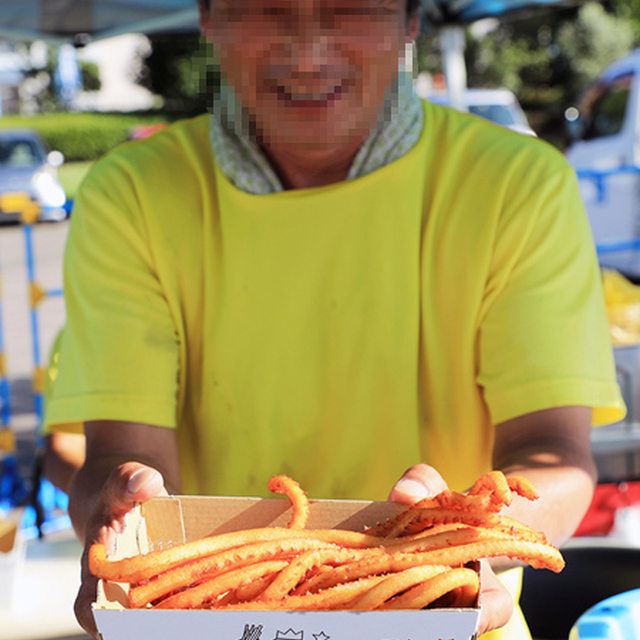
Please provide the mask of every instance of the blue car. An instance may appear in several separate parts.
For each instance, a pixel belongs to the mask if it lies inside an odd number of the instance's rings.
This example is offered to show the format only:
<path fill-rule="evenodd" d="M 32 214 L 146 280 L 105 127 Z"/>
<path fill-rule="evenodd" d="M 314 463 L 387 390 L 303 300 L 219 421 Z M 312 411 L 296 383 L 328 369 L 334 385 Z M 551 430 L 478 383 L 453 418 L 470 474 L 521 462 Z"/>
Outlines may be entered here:
<path fill-rule="evenodd" d="M 20 221 L 24 212 L 31 213 L 33 221 L 60 221 L 67 217 L 66 196 L 57 174 L 57 169 L 65 159 L 59 151 L 50 151 L 37 132 L 24 129 L 0 129 L 0 223 Z"/>

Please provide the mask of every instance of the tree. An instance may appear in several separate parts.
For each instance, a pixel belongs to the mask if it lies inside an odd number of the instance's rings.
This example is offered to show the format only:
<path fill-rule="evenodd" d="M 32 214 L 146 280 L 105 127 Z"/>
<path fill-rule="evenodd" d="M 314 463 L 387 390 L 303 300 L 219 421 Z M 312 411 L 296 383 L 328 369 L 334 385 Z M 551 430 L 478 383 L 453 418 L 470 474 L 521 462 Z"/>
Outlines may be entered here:
<path fill-rule="evenodd" d="M 504 87 L 514 91 L 526 110 L 534 127 L 540 134 L 559 146 L 563 146 L 563 112 L 570 105 L 575 103 L 583 89 L 596 78 L 609 63 L 625 54 L 640 41 L 640 0 L 611 0 L 606 4 L 589 2 L 577 7 L 548 9 L 513 18 L 507 16 L 487 32 L 479 28 L 480 24 L 468 28 L 466 56 L 469 86 L 480 87 Z M 422 37 L 419 44 L 420 68 L 433 72 L 437 60 L 437 33 Z"/>
<path fill-rule="evenodd" d="M 209 108 L 215 95 L 219 91 L 220 77 L 217 66 L 212 63 L 210 47 L 199 35 L 153 35 L 149 37 L 150 43 L 150 50 L 140 57 L 137 83 L 163 98 L 165 111 L 180 114 L 202 113 Z"/>
<path fill-rule="evenodd" d="M 81 60 L 79 62 L 82 85 L 82 90 L 86 92 L 93 92 L 101 90 L 102 84 L 99 72 L 99 68 L 97 64 L 90 62 Z"/>
<path fill-rule="evenodd" d="M 607 9 L 617 17 L 625 21 L 632 28 L 634 35 L 634 46 L 640 45 L 640 0 L 608 0 L 603 4 Z"/>
<path fill-rule="evenodd" d="M 557 44 L 571 71 L 566 89 L 566 99 L 575 100 L 586 85 L 593 81 L 607 66 L 630 51 L 634 44 L 635 34 L 632 24 L 625 18 L 618 17 L 613 13 L 609 13 L 598 3 L 587 3 L 579 10 L 575 21 L 565 23 L 557 30 Z"/>
<path fill-rule="evenodd" d="M 60 97 L 55 81 L 56 68 L 58 63 L 58 49 L 49 49 L 46 59 L 46 65 L 42 68 L 30 68 L 26 73 L 27 79 L 22 88 L 22 98 L 27 106 L 27 112 L 44 112 L 63 111 L 65 107 Z M 87 92 L 99 91 L 102 85 L 98 65 L 82 60 L 77 60 L 80 74 L 80 90 Z"/>

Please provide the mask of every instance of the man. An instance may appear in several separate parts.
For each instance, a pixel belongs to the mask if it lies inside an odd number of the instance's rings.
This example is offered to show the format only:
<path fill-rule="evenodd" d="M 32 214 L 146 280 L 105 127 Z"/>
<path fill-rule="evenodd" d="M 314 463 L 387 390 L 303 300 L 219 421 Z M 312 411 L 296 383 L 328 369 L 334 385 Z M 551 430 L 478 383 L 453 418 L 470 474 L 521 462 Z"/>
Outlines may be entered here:
<path fill-rule="evenodd" d="M 558 545 L 571 535 L 589 504 L 596 475 L 588 441 L 591 425 L 619 419 L 624 411 L 615 382 L 595 255 L 574 178 L 560 154 L 540 142 L 414 98 L 399 67 L 419 25 L 416 2 L 392 0 L 215 0 L 201 6 L 202 30 L 214 44 L 227 87 L 215 115 L 175 125 L 143 143 L 133 144 L 101 161 L 84 184 L 76 203 L 66 260 L 67 327 L 61 347 L 60 372 L 48 410 L 49 425 L 84 421 L 88 459 L 70 487 L 70 510 L 77 533 L 84 543 L 109 542 L 132 504 L 167 491 L 208 494 L 261 495 L 272 473 L 290 473 L 315 498 L 385 499 L 410 503 L 449 486 L 461 491 L 491 467 L 532 479 L 543 497 L 533 505 L 513 504 L 508 514 L 542 530 Z M 480 632 L 508 623 L 514 603 L 485 566 Z M 89 606 L 96 588 L 85 567 L 76 609 L 80 622 L 93 632 Z M 527 633 L 515 615 L 505 629 L 515 638 Z"/>

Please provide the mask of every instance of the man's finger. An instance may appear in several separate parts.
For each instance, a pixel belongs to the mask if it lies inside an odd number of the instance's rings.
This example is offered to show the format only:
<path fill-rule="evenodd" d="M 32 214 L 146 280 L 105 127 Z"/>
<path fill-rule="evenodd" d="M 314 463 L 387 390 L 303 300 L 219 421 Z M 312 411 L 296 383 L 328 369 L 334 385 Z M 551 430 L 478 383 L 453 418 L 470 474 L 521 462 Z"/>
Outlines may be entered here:
<path fill-rule="evenodd" d="M 83 629 L 90 635 L 97 639 L 97 629 L 95 623 L 91 606 L 94 601 L 97 587 L 97 579 L 93 579 L 92 584 L 84 583 L 78 592 L 74 605 L 74 612 L 78 622 Z"/>
<path fill-rule="evenodd" d="M 514 602 L 512 596 L 495 574 L 486 560 L 481 561 L 481 583 L 482 587 L 481 596 L 481 606 L 478 627 L 478 634 L 479 636 L 488 631 L 502 627 L 508 623 L 514 611 Z"/>
<path fill-rule="evenodd" d="M 424 464 L 419 464 L 413 466 L 407 470 L 394 486 L 389 495 L 389 500 L 406 504 L 412 504 L 424 498 L 435 495 L 448 488 L 442 476 L 432 467 Z"/>
<path fill-rule="evenodd" d="M 118 519 L 122 517 L 132 509 L 135 503 L 142 502 L 161 495 L 168 495 L 164 485 L 164 480 L 159 471 L 139 463 L 132 462 L 121 465 L 113 471 L 106 484 L 103 498 L 109 506 L 112 519 Z"/>

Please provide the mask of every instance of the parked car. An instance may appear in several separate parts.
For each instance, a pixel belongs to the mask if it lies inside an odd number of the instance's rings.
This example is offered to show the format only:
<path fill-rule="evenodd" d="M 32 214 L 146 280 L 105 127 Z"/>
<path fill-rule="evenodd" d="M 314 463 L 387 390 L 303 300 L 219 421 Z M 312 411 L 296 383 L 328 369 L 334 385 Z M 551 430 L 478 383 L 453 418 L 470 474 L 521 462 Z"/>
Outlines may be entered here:
<path fill-rule="evenodd" d="M 464 94 L 464 101 L 466 109 L 469 113 L 476 115 L 523 134 L 534 136 L 536 135 L 531 127 L 521 106 L 514 93 L 506 89 L 467 89 Z M 449 97 L 447 91 L 433 91 L 421 97 L 438 104 L 449 105 Z"/>
<path fill-rule="evenodd" d="M 167 126 L 164 122 L 159 124 L 149 125 L 137 125 L 131 128 L 128 135 L 128 140 L 139 140 L 144 139 L 148 137 Z"/>
<path fill-rule="evenodd" d="M 50 151 L 37 132 L 25 129 L 0 129 L 0 222 L 20 221 L 23 210 L 28 207 L 37 212 L 37 220 L 48 221 L 58 221 L 67 218 L 66 196 L 57 174 L 57 169 L 64 161 L 63 155 L 58 151 Z"/>
<path fill-rule="evenodd" d="M 640 145 L 640 48 L 610 65 L 595 82 L 586 88 L 577 106 L 569 108 L 565 113 L 567 128 L 571 141 L 565 153 L 568 160 L 578 173 L 581 191 L 602 265 L 614 268 L 637 280 L 640 279 Z"/>

